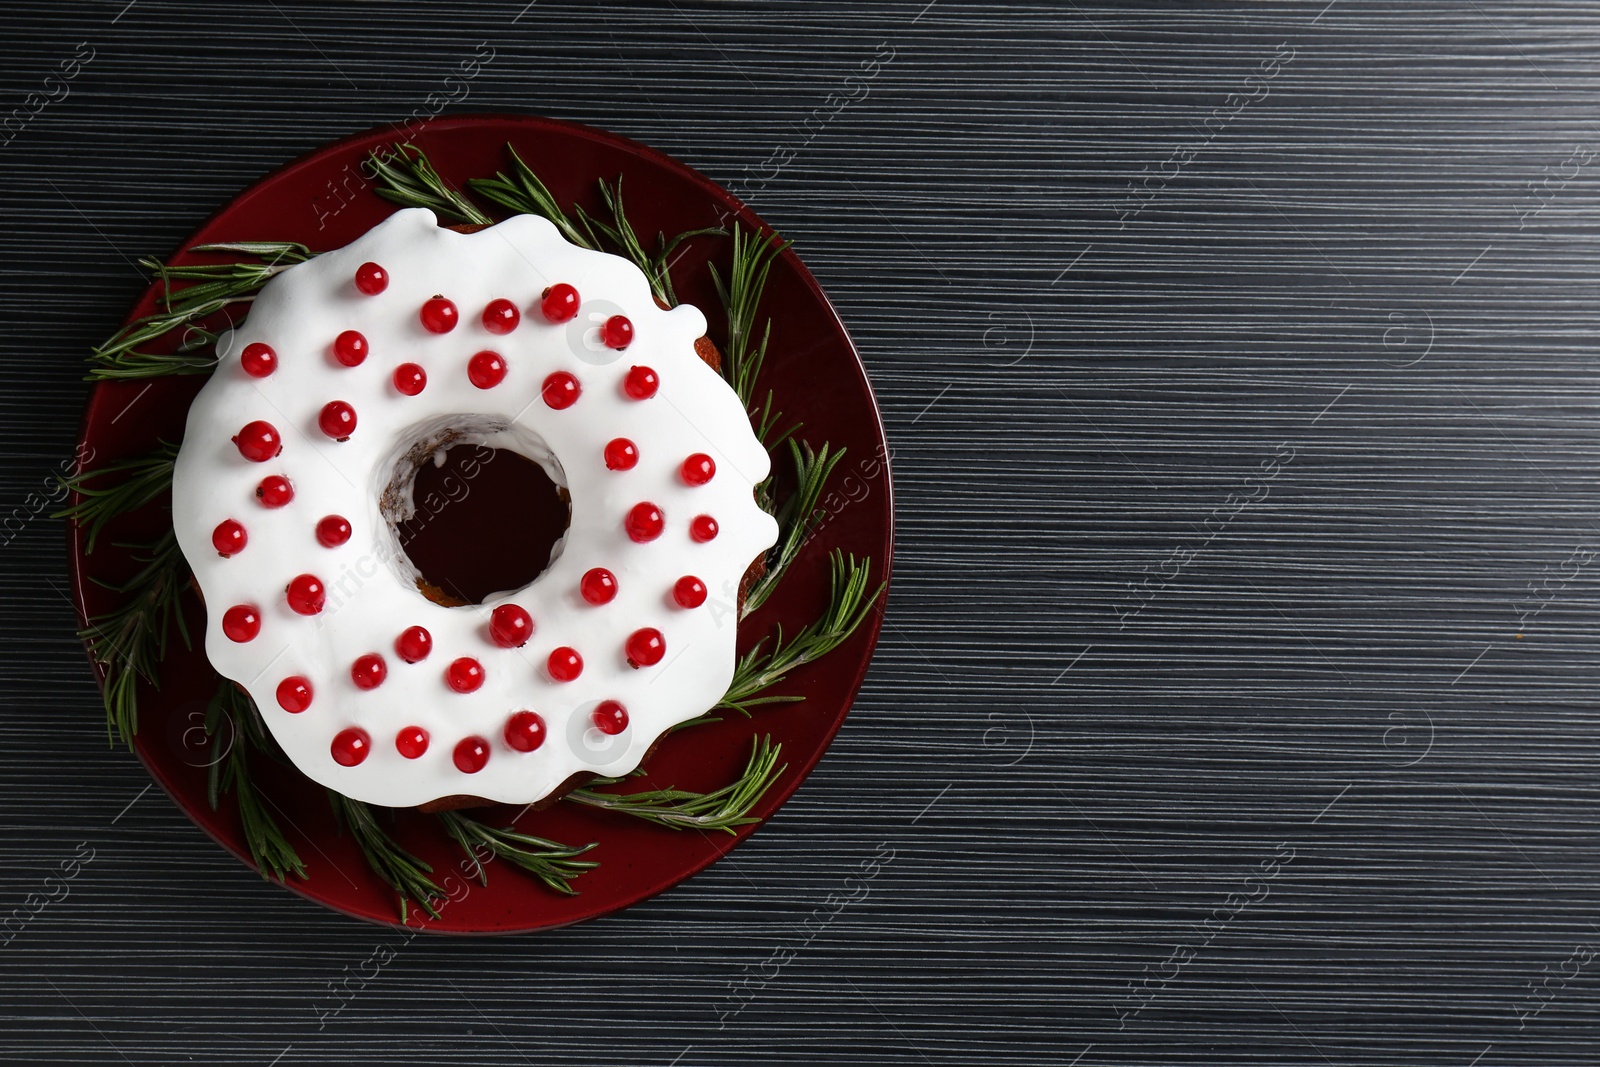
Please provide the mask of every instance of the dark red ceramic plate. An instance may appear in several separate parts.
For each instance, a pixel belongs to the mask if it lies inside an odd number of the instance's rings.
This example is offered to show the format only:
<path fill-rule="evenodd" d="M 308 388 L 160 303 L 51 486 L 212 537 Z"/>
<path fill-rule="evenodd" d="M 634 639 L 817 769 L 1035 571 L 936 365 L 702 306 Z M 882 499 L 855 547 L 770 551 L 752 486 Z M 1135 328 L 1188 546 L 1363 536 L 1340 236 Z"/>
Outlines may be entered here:
<path fill-rule="evenodd" d="M 848 448 L 826 503 L 829 516 L 774 597 L 740 627 L 742 649 L 782 625 L 788 633 L 813 618 L 826 600 L 830 549 L 872 558 L 872 582 L 888 580 L 894 527 L 886 444 L 874 397 L 852 342 L 819 286 L 793 252 L 785 252 L 773 267 L 763 311 L 772 317 L 772 344 L 760 388 L 772 390 L 786 418 L 803 423 L 803 438 Z M 588 857 L 601 865 L 577 879 L 578 896 L 561 897 L 505 863 L 492 863 L 487 887 L 461 876 L 460 854 L 423 815 L 400 811 L 392 829 L 402 845 L 433 864 L 451 898 L 435 921 L 412 909 L 411 925 L 448 933 L 499 933 L 554 928 L 626 908 L 701 872 L 749 835 L 672 830 L 566 803 L 516 819 L 518 829 L 566 843 L 598 842 Z M 476 116 L 435 120 L 411 137 L 453 185 L 504 169 L 507 141 L 540 173 L 560 201 L 598 209 L 595 179 L 623 176 L 628 214 L 642 236 L 732 223 L 764 229 L 760 219 L 735 197 L 684 165 L 635 142 L 593 129 L 529 116 Z M 848 641 L 820 661 L 796 670 L 774 691 L 803 695 L 805 700 L 677 733 L 665 739 L 645 766 L 651 786 L 708 789 L 725 783 L 741 770 L 754 738 L 768 733 L 782 745 L 786 769 L 751 814 L 768 819 L 809 774 L 840 726 L 864 677 L 878 634 L 881 616 L 875 611 Z M 204 224 L 182 247 L 225 241 L 294 240 L 320 252 L 347 244 L 397 208 L 373 193 L 359 166 L 369 151 L 397 139 L 388 127 L 337 142 L 283 168 L 244 192 Z M 136 750 L 153 776 L 195 823 L 248 864 L 240 828 L 230 805 L 210 808 L 201 715 L 217 680 L 201 652 L 173 644 L 157 689 L 143 687 Z M 308 869 L 309 878 L 286 883 L 295 892 L 352 916 L 386 924 L 399 923 L 396 896 L 366 866 L 351 839 L 336 828 L 322 789 L 294 772 L 261 766 L 257 778 Z M 191 377 L 97 385 L 86 411 L 81 442 L 90 468 L 150 451 L 161 441 L 181 441 L 187 407 L 203 380 Z M 70 561 L 77 608 L 84 619 L 114 607 L 116 596 L 94 582 L 123 580 L 135 565 L 127 552 L 107 543 L 153 539 L 168 521 L 164 501 L 122 520 L 90 555 L 73 530 Z M 722 320 L 706 264 L 728 260 L 728 238 L 696 238 L 672 269 L 679 296 Z M 516 809 L 498 808 L 476 814 L 500 826 L 519 816 Z M 154 308 L 154 286 L 130 313 L 142 315 Z M 196 633 L 202 608 L 195 602 L 188 609 Z M 201 261 L 184 252 L 178 262 Z"/>

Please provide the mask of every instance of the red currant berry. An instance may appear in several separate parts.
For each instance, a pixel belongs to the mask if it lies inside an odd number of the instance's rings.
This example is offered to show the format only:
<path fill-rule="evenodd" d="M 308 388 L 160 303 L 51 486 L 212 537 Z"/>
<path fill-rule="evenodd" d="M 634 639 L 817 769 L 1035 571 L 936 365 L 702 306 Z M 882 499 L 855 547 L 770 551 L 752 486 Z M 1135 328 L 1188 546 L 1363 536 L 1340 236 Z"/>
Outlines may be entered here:
<path fill-rule="evenodd" d="M 253 462 L 265 462 L 277 456 L 282 451 L 282 443 L 278 432 L 273 425 L 265 421 L 257 420 L 249 423 L 232 439 L 243 457 Z"/>
<path fill-rule="evenodd" d="M 659 388 L 659 380 L 653 369 L 645 366 L 633 366 L 624 378 L 624 390 L 627 396 L 635 400 L 643 400 L 654 396 Z"/>
<path fill-rule="evenodd" d="M 673 588 L 673 599 L 679 606 L 687 609 L 701 606 L 707 600 L 707 589 L 703 582 L 694 576 L 685 576 L 678 579 Z"/>
<path fill-rule="evenodd" d="M 562 323 L 570 321 L 578 314 L 580 299 L 578 291 L 571 285 L 564 283 L 558 283 L 544 290 L 541 298 L 540 309 L 543 316 L 551 323 Z"/>
<path fill-rule="evenodd" d="M 520 313 L 513 302 L 504 298 L 491 301 L 486 307 L 482 315 L 482 322 L 485 329 L 492 333 L 501 335 L 509 333 L 517 327 L 520 321 Z"/>
<path fill-rule="evenodd" d="M 495 644 L 503 648 L 521 647 L 530 639 L 535 629 L 534 621 L 527 611 L 515 604 L 507 604 L 496 607 L 491 613 L 490 630 L 491 638 Z"/>
<path fill-rule="evenodd" d="M 699 486 L 708 483 L 714 476 L 716 469 L 715 463 L 710 456 L 702 453 L 696 453 L 689 456 L 682 464 L 680 470 L 681 476 L 684 482 L 692 486 Z"/>
<path fill-rule="evenodd" d="M 352 530 L 349 521 L 338 515 L 329 515 L 320 520 L 316 527 L 316 539 L 322 547 L 333 548 L 345 544 L 350 538 Z"/>
<path fill-rule="evenodd" d="M 472 774 L 482 770 L 489 760 L 490 754 L 490 745 L 486 738 L 471 736 L 459 741 L 453 752 L 453 761 L 458 770 L 466 774 Z"/>
<path fill-rule="evenodd" d="M 337 441 L 347 440 L 356 428 L 357 420 L 354 408 L 346 401 L 332 401 L 324 406 L 319 416 L 318 424 L 323 433 Z"/>
<path fill-rule="evenodd" d="M 547 662 L 549 673 L 554 680 L 562 682 L 573 681 L 581 675 L 583 668 L 582 656 L 573 648 L 563 646 L 557 648 L 550 653 Z"/>
<path fill-rule="evenodd" d="M 618 350 L 624 349 L 633 341 L 634 329 L 632 323 L 628 318 L 622 315 L 613 315 L 606 320 L 600 330 L 601 340 L 607 347 Z"/>
<path fill-rule="evenodd" d="M 368 342 L 362 333 L 354 330 L 347 330 L 340 333 L 334 341 L 333 349 L 335 357 L 339 363 L 347 367 L 356 367 L 366 360 L 369 350 Z"/>
<path fill-rule="evenodd" d="M 409 726 L 398 731 L 395 741 L 395 746 L 398 752 L 406 759 L 417 759 L 426 753 L 429 743 L 429 733 L 424 729 L 417 726 Z"/>
<path fill-rule="evenodd" d="M 398 366 L 393 374 L 393 383 L 397 391 L 406 396 L 417 396 L 426 387 L 427 377 L 425 370 L 420 365 L 413 363 L 405 363 Z"/>
<path fill-rule="evenodd" d="M 420 626 L 413 626 L 403 631 L 395 641 L 396 654 L 407 663 L 416 663 L 426 658 L 431 651 L 432 643 L 430 632 Z"/>
<path fill-rule="evenodd" d="M 318 614 L 323 610 L 326 600 L 326 591 L 320 579 L 310 574 L 302 574 L 292 579 L 286 590 L 286 597 L 289 605 L 296 613 L 308 616 Z"/>
<path fill-rule="evenodd" d="M 625 471 L 633 468 L 638 463 L 638 453 L 636 447 L 632 441 L 625 438 L 616 438 L 607 444 L 604 451 L 605 462 L 608 469 L 614 471 Z"/>
<path fill-rule="evenodd" d="M 536 712 L 521 710 L 510 716 L 505 727 L 504 736 L 507 743 L 512 748 L 522 752 L 531 752 L 539 748 L 545 740 L 546 728 L 543 720 Z"/>
<path fill-rule="evenodd" d="M 560 410 L 571 407 L 577 400 L 581 392 L 581 386 L 577 378 L 569 372 L 559 371 L 551 374 L 545 379 L 542 388 L 542 395 L 546 404 L 553 409 Z"/>
<path fill-rule="evenodd" d="M 248 540 L 248 535 L 243 525 L 233 519 L 227 519 L 217 525 L 212 534 L 213 545 L 221 557 L 229 557 L 243 550 Z"/>
<path fill-rule="evenodd" d="M 629 537 L 637 543 L 646 543 L 659 537 L 664 528 L 664 518 L 660 509 L 652 503 L 644 502 L 634 506 L 626 517 L 624 526 Z"/>
<path fill-rule="evenodd" d="M 580 591 L 583 599 L 592 605 L 601 605 L 609 602 L 616 597 L 618 589 L 615 577 L 609 570 L 602 568 L 592 568 L 584 574 L 580 583 Z"/>
<path fill-rule="evenodd" d="M 291 676 L 281 680 L 276 689 L 276 698 L 281 707 L 288 712 L 297 714 L 305 711 L 312 705 L 313 689 L 308 679 L 300 676 Z"/>
<path fill-rule="evenodd" d="M 420 310 L 420 319 L 425 329 L 431 333 L 442 334 L 450 332 L 457 325 L 458 313 L 455 303 L 441 296 L 435 296 L 424 303 Z"/>
<path fill-rule="evenodd" d="M 501 383 L 507 375 L 507 368 L 503 359 L 495 352 L 486 350 L 478 353 L 471 357 L 468 368 L 469 381 L 479 389 L 489 389 Z"/>
<path fill-rule="evenodd" d="M 381 655 L 373 653 L 359 656 L 351 667 L 352 680 L 359 689 L 368 690 L 375 688 L 385 680 L 387 673 L 386 663 Z"/>
<path fill-rule="evenodd" d="M 241 355 L 241 364 L 246 373 L 252 377 L 261 378 L 270 375 L 276 368 L 277 358 L 273 347 L 261 342 L 254 342 L 245 346 Z"/>
<path fill-rule="evenodd" d="M 617 735 L 627 729 L 629 719 L 626 707 L 616 700 L 604 700 L 596 707 L 592 714 L 593 725 L 602 733 L 609 735 Z"/>
<path fill-rule="evenodd" d="M 237 643 L 247 642 L 255 638 L 260 632 L 261 620 L 258 610 L 252 605 L 237 605 L 227 609 L 223 616 L 222 627 L 225 634 L 229 639 Z"/>
<path fill-rule="evenodd" d="M 711 541 L 717 536 L 719 528 L 715 519 L 708 515 L 702 515 L 694 518 L 690 525 L 690 536 L 694 541 L 702 543 Z"/>
<path fill-rule="evenodd" d="M 355 276 L 355 284 L 359 291 L 366 295 L 372 296 L 382 293 L 387 287 L 389 280 L 387 273 L 382 266 L 374 262 L 365 262 L 357 270 Z"/>
<path fill-rule="evenodd" d="M 264 478 L 258 485 L 256 495 L 263 506 L 270 508 L 280 508 L 292 501 L 294 494 L 292 483 L 282 476 L 275 475 Z"/>
<path fill-rule="evenodd" d="M 342 766 L 353 767 L 363 762 L 370 753 L 370 737 L 365 730 L 358 727 L 351 727 L 339 732 L 331 742 L 330 751 L 333 759 Z"/>
<path fill-rule="evenodd" d="M 462 657 L 452 661 L 447 670 L 447 682 L 451 689 L 459 693 L 470 693 L 481 687 L 485 678 L 484 669 L 478 661 L 469 657 Z"/>
<path fill-rule="evenodd" d="M 625 645 L 626 656 L 630 665 L 637 668 L 658 664 L 664 658 L 665 652 L 664 636 L 658 629 L 646 627 L 633 632 L 627 639 Z"/>

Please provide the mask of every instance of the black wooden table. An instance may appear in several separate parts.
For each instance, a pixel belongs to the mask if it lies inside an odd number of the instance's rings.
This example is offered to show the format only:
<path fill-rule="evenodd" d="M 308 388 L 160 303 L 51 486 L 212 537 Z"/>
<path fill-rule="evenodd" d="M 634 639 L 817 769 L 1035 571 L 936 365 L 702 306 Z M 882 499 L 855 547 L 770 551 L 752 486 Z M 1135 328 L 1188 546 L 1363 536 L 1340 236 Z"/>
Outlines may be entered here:
<path fill-rule="evenodd" d="M 67 865 L 69 889 L 0 944 L 0 1058 L 16 1063 L 712 1065 L 787 1064 L 1571 1064 L 1600 1062 L 1599 793 L 1600 369 L 1600 4 L 1343 0 L 1227 6 L 954 2 L 627 5 L 18 0 L 0 29 L 1 512 L 0 913 L 11 913 Z M 773 822 L 723 864 L 631 912 L 546 936 L 490 940 L 408 939 L 325 912 L 259 880 L 190 826 L 125 752 L 106 749 L 97 695 L 73 632 L 51 476 L 69 456 L 86 392 L 80 360 L 145 285 L 137 257 L 166 255 L 208 212 L 268 170 L 330 139 L 383 122 L 470 111 L 525 111 L 588 122 L 655 145 L 735 189 L 798 245 L 860 343 L 889 426 L 900 517 L 896 582 L 880 651 L 855 712 L 817 772 Z M 843 880 L 877 857 L 863 892 Z"/>

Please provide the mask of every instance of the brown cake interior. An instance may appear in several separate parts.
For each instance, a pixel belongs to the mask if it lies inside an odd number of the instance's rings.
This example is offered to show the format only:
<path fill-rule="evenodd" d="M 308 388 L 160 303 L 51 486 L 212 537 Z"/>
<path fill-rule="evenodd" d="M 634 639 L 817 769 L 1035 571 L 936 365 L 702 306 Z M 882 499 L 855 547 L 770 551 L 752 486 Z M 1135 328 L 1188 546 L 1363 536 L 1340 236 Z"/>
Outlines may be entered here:
<path fill-rule="evenodd" d="M 554 546 L 565 534 L 570 517 L 570 497 L 565 488 L 557 485 L 540 465 L 515 451 L 462 443 L 443 452 L 443 463 L 424 462 L 416 468 L 411 516 L 395 523 L 400 546 L 420 575 L 417 588 L 430 600 L 448 607 L 481 603 L 494 593 L 525 587 L 548 567 Z"/>

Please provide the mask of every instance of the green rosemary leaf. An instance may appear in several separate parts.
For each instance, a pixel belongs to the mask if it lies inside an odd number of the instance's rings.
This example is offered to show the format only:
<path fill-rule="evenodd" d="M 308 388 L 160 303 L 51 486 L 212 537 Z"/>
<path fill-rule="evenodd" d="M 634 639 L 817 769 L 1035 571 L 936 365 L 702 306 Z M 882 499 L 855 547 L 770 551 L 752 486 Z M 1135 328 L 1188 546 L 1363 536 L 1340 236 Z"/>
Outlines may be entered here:
<path fill-rule="evenodd" d="M 238 242 L 224 242 L 193 246 L 189 251 L 208 253 L 231 253 L 249 255 L 274 263 L 287 259 L 297 263 L 313 257 L 308 246 L 297 242 L 265 241 L 242 241 Z"/>
<path fill-rule="evenodd" d="M 137 671 L 123 668 L 120 664 L 105 663 L 106 672 L 103 690 L 103 700 L 107 716 L 108 744 L 114 745 L 118 739 L 131 748 L 132 740 L 138 729 L 137 686 L 139 675 Z"/>
<path fill-rule="evenodd" d="M 488 882 L 485 853 L 492 859 L 493 853 L 469 833 L 464 823 L 457 819 L 447 819 L 440 817 L 439 821 L 447 833 L 462 849 L 471 865 L 471 872 L 463 872 L 473 877 L 482 885 L 487 886 Z"/>
<path fill-rule="evenodd" d="M 235 304 L 246 303 L 276 274 L 313 257 L 307 246 L 292 242 L 241 242 L 232 244 L 202 245 L 191 250 L 202 252 L 233 252 L 257 257 L 259 262 L 170 266 L 149 258 L 139 262 L 155 274 L 161 287 L 161 309 L 129 323 L 91 353 L 89 380 L 134 379 L 207 372 L 217 363 L 213 353 L 197 354 L 214 343 L 217 332 L 201 324 Z M 139 347 L 180 329 L 186 331 L 175 353 L 142 352 Z M 191 283 L 179 288 L 172 283 L 181 281 Z"/>
<path fill-rule="evenodd" d="M 592 249 L 598 247 L 591 238 L 585 235 L 560 206 L 543 182 L 508 143 L 506 147 L 511 160 L 511 176 L 499 171 L 493 179 L 470 179 L 467 184 L 470 190 L 485 199 L 518 213 L 539 215 L 551 221 L 568 240 L 583 247 Z"/>
<path fill-rule="evenodd" d="M 816 452 L 807 444 L 789 439 L 788 444 L 796 478 L 796 490 L 777 513 L 781 531 L 777 545 L 769 555 L 767 570 L 750 590 L 741 613 L 742 618 L 760 607 L 778 586 L 799 551 L 822 517 L 818 504 L 828 478 L 845 454 L 845 449 L 831 450 L 827 442 Z"/>
<path fill-rule="evenodd" d="M 259 713 L 250 697 L 229 680 L 223 679 L 207 710 L 204 728 L 212 743 L 213 754 L 209 770 L 208 793 L 212 809 L 218 808 L 222 793 L 232 793 L 250 855 L 264 878 L 275 876 L 281 883 L 290 874 L 302 879 L 307 877 L 303 862 L 265 806 L 252 781 L 248 759 L 249 752 L 265 747 L 264 727 L 260 722 Z M 221 729 L 225 720 L 230 728 Z"/>
<path fill-rule="evenodd" d="M 719 226 L 686 231 L 668 240 L 662 232 L 657 234 L 657 252 L 648 252 L 626 215 L 622 199 L 622 177 L 609 182 L 601 178 L 598 183 L 608 219 L 597 218 L 577 204 L 570 211 L 564 210 L 549 189 L 509 143 L 506 148 L 511 160 L 511 175 L 499 171 L 494 178 L 468 180 L 468 188 L 480 197 L 515 212 L 539 215 L 551 221 L 570 242 L 595 250 L 613 249 L 639 266 L 649 279 L 653 294 L 670 307 L 678 303 L 669 272 L 672 254 L 682 243 L 694 237 L 726 233 Z"/>
<path fill-rule="evenodd" d="M 582 227 L 585 241 L 589 247 L 600 249 L 609 243 L 613 248 L 619 244 L 620 238 L 615 228 L 594 218 L 580 205 L 574 205 L 573 214 L 577 221 L 577 225 Z"/>
<path fill-rule="evenodd" d="M 164 353 L 133 352 L 124 357 L 93 367 L 84 380 L 91 381 L 143 379 L 180 375 L 210 373 L 217 363 L 213 356 L 195 356 L 186 352 Z"/>
<path fill-rule="evenodd" d="M 622 178 L 620 174 L 610 185 L 603 178 L 598 182 L 602 197 L 613 221 L 604 231 L 621 253 L 645 273 L 655 296 L 670 307 L 678 303 L 668 272 L 668 254 L 685 240 L 697 235 L 725 232 L 718 227 L 685 232 L 677 236 L 669 243 L 663 234 L 658 234 L 658 252 L 653 255 L 646 250 L 628 219 L 624 208 L 622 196 Z"/>
<path fill-rule="evenodd" d="M 578 204 L 569 213 L 563 210 L 545 185 L 508 144 L 513 163 L 513 176 L 498 173 L 494 179 L 474 179 L 468 183 L 472 190 L 485 198 L 515 211 L 540 215 L 552 221 L 570 241 L 595 250 L 611 248 L 631 261 L 645 273 L 655 296 L 670 307 L 678 303 L 670 277 L 671 255 L 684 242 L 696 236 L 726 233 L 719 226 L 686 231 L 669 240 L 662 232 L 657 234 L 657 251 L 652 253 L 647 250 L 627 217 L 622 198 L 622 176 L 610 182 L 600 178 L 598 187 L 610 221 L 595 217 Z"/>
<path fill-rule="evenodd" d="M 771 336 L 771 318 L 763 324 L 759 341 L 753 341 L 755 319 L 774 260 L 792 244 L 773 233 L 765 235 L 747 233 L 736 223 L 732 230 L 733 247 L 727 280 L 711 267 L 712 280 L 726 314 L 727 349 L 724 355 L 724 373 L 751 415 L 759 438 L 771 452 L 800 428 L 797 424 L 775 434 L 781 415 L 773 411 L 771 390 L 758 413 L 753 402 L 755 385 L 764 364 Z M 774 511 L 770 476 L 755 487 L 757 503 L 770 513 Z M 771 575 L 761 600 L 775 587 L 782 572 Z M 663 257 L 670 250 L 663 244 Z"/>
<path fill-rule="evenodd" d="M 368 162 L 374 172 L 376 194 L 405 207 L 421 207 L 433 210 L 435 214 L 459 223 L 487 225 L 493 221 L 442 178 L 424 153 L 410 144 L 394 145 L 395 151 L 385 154 L 375 149 L 369 154 Z"/>
<path fill-rule="evenodd" d="M 289 766 L 293 765 L 276 745 L 256 704 L 248 694 L 235 685 L 234 690 L 238 702 L 234 722 L 246 744 L 254 751 L 268 755 Z"/>
<path fill-rule="evenodd" d="M 700 236 L 717 236 L 726 235 L 727 231 L 719 227 L 710 227 L 681 232 L 669 241 L 661 231 L 657 235 L 658 250 L 651 260 L 651 266 L 645 271 L 654 281 L 658 281 L 664 293 L 664 298 L 670 306 L 677 306 L 678 301 L 671 278 L 670 269 L 676 258 L 673 254 L 674 250 L 686 240 Z"/>
<path fill-rule="evenodd" d="M 187 326 L 177 347 L 177 354 L 186 356 L 193 352 L 213 349 L 221 335 L 217 332 L 195 325 Z"/>
<path fill-rule="evenodd" d="M 871 559 L 860 560 L 837 549 L 830 555 L 831 577 L 830 601 L 823 614 L 785 643 L 780 629 L 770 645 L 764 639 L 738 660 L 729 689 L 718 705 L 748 714 L 750 708 L 760 705 L 794 701 L 802 698 L 759 695 L 793 669 L 816 660 L 834 649 L 851 635 L 884 592 L 881 584 L 868 595 L 867 588 Z"/>
<path fill-rule="evenodd" d="M 658 245 L 657 259 L 665 266 L 669 257 L 681 244 L 690 239 L 702 236 L 727 236 L 729 231 L 720 226 L 695 229 L 682 232 L 670 239 L 666 238 L 663 232 L 658 231 L 657 237 Z"/>
<path fill-rule="evenodd" d="M 126 596 L 118 608 L 94 619 L 79 635 L 87 644 L 91 655 L 105 670 L 103 696 L 107 714 L 108 738 L 114 743 L 118 738 L 129 747 L 138 729 L 136 684 L 141 677 L 155 685 L 158 668 L 166 653 L 169 632 L 175 626 L 187 647 L 190 639 L 182 615 L 180 599 L 188 587 L 189 569 L 170 529 L 160 539 L 142 549 L 140 569 L 125 583 L 108 587 Z"/>
<path fill-rule="evenodd" d="M 753 408 L 750 412 L 754 418 L 754 425 L 757 437 L 769 451 L 775 450 L 781 443 L 799 430 L 803 424 L 796 423 L 780 432 L 776 432 L 776 426 L 783 416 L 772 409 L 773 393 L 769 389 L 759 413 Z"/>
<path fill-rule="evenodd" d="M 141 259 L 141 263 L 165 278 L 204 282 L 227 281 L 247 272 L 275 268 L 274 273 L 310 259 L 315 255 L 306 244 L 297 242 L 247 241 L 205 244 L 189 247 L 191 253 L 245 255 L 261 261 L 255 264 L 238 262 L 171 265 L 147 258 Z"/>
<path fill-rule="evenodd" d="M 436 813 L 446 831 L 463 849 L 476 865 L 479 879 L 486 884 L 486 876 L 478 852 L 484 850 L 532 874 L 551 889 L 566 895 L 575 895 L 569 881 L 599 864 L 576 858 L 596 847 L 594 843 L 581 846 L 569 846 L 545 839 L 520 833 L 511 828 L 496 829 L 457 812 Z"/>
<path fill-rule="evenodd" d="M 764 325 L 759 343 L 743 357 L 738 366 L 742 380 L 736 384 L 736 391 L 742 390 L 745 395 L 753 393 L 755 379 L 764 364 L 771 334 L 771 321 L 769 318 Z"/>
<path fill-rule="evenodd" d="M 625 257 L 631 260 L 649 277 L 653 291 L 658 298 L 675 305 L 676 300 L 668 300 L 666 288 L 655 271 L 656 265 L 641 243 L 625 213 L 622 197 L 622 178 L 620 174 L 611 185 L 602 179 L 598 182 L 603 200 L 612 216 L 613 224 L 610 232 Z"/>
<path fill-rule="evenodd" d="M 406 921 L 408 902 L 414 901 L 434 919 L 441 915 L 436 904 L 447 900 L 445 892 L 429 877 L 433 870 L 430 865 L 402 849 L 379 825 L 372 807 L 328 789 L 330 802 L 341 825 L 351 833 L 370 868 L 399 895 L 401 923 Z"/>
<path fill-rule="evenodd" d="M 225 776 L 231 786 L 247 845 L 253 860 L 265 879 L 269 871 L 282 883 L 291 872 L 296 878 L 305 879 L 307 875 L 303 862 L 266 809 L 250 778 L 245 763 L 245 754 L 229 756 L 229 768 Z"/>
<path fill-rule="evenodd" d="M 609 183 L 603 178 L 596 180 L 603 201 L 612 221 L 606 225 L 606 232 L 610 239 L 622 249 L 625 255 L 637 265 L 642 263 L 647 255 L 624 211 L 622 197 L 622 176 L 618 175 L 616 179 Z"/>
<path fill-rule="evenodd" d="M 757 437 L 770 453 L 800 429 L 802 424 L 792 424 L 779 432 L 776 427 L 783 416 L 772 409 L 773 393 L 768 390 L 764 404 L 758 413 L 754 408 L 750 412 Z M 770 514 L 776 514 L 776 506 L 771 493 L 773 475 L 769 475 L 754 486 L 754 496 L 758 505 Z"/>
<path fill-rule="evenodd" d="M 629 815 L 675 829 L 723 830 L 732 835 L 738 827 L 759 821 L 747 815 L 786 766 L 775 766 L 782 746 L 771 744 L 771 737 L 764 737 L 755 745 L 743 771 L 736 780 L 718 789 L 704 793 L 669 788 L 648 790 L 627 794 L 604 793 L 592 786 L 572 791 L 566 799 L 588 806 Z M 609 785 L 616 780 L 596 784 Z"/>
<path fill-rule="evenodd" d="M 736 223 L 732 230 L 733 246 L 731 263 L 726 280 L 712 267 L 712 280 L 727 315 L 728 339 L 724 372 L 747 409 L 751 405 L 754 386 L 764 361 L 770 325 L 770 319 L 758 344 L 755 339 L 755 318 L 773 261 L 792 243 L 772 234 L 747 233 Z"/>
<path fill-rule="evenodd" d="M 108 523 L 120 516 L 133 512 L 154 500 L 170 489 L 177 446 L 163 442 L 154 453 L 125 460 L 57 479 L 59 485 L 79 498 L 77 502 L 54 513 L 51 517 L 68 519 L 87 530 L 85 552 L 92 552 L 100 535 Z M 102 477 L 114 474 L 126 475 L 113 485 L 101 488 L 95 485 Z"/>

